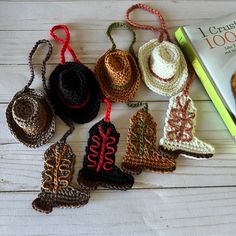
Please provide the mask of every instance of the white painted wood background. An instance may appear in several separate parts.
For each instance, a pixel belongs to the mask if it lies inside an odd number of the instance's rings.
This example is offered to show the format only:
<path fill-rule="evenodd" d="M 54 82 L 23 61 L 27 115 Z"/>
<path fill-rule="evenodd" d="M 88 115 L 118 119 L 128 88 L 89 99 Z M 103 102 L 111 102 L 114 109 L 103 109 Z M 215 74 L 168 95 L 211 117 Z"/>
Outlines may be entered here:
<path fill-rule="evenodd" d="M 71 44 L 81 61 L 93 69 L 95 61 L 111 46 L 105 34 L 106 29 L 110 23 L 124 19 L 125 10 L 136 1 L 101 1 L 60 1 L 54 2 L 48 1 L 40 2 L 32 1 L 24 2 L 18 1 L 0 2 L 0 182 L 0 235 L 33 235 L 103 235 L 232 235 L 236 235 L 236 146 L 227 130 L 197 78 L 191 89 L 191 96 L 196 102 L 198 113 L 196 135 L 202 139 L 214 145 L 216 149 L 216 155 L 211 160 L 201 161 L 181 158 L 177 159 L 177 170 L 172 174 L 164 175 L 152 173 L 145 173 L 135 178 L 135 184 L 132 190 L 123 192 L 100 189 L 92 193 L 91 199 L 88 205 L 79 209 L 55 209 L 51 215 L 43 215 L 31 209 L 31 203 L 39 191 L 41 173 L 43 166 L 42 155 L 46 148 L 58 139 L 67 128 L 58 118 L 56 135 L 49 144 L 34 150 L 26 148 L 17 142 L 8 132 L 5 120 L 5 110 L 8 103 L 14 93 L 23 87 L 29 79 L 29 72 L 27 64 L 28 54 L 37 39 L 49 38 L 49 29 L 55 24 L 64 23 L 68 25 L 71 31 Z M 146 3 L 160 10 L 164 16 L 171 33 L 180 25 L 195 23 L 202 20 L 225 15 L 236 11 L 236 1 L 211 0 L 203 1 L 160 1 L 146 1 Z M 168 99 L 154 94 L 142 85 L 135 99 L 148 101 L 150 105 L 150 111 L 155 118 L 158 125 L 158 139 L 162 136 L 165 113 L 168 103 Z M 75 179 L 81 165 L 89 128 L 103 116 L 105 109 L 103 105 L 97 118 L 88 124 L 76 126 L 76 131 L 70 136 L 68 141 L 71 145 L 77 156 L 75 168 Z M 114 104 L 112 112 L 112 120 L 121 134 L 121 138 L 117 154 L 117 165 L 120 165 L 124 149 L 129 117 L 135 110 L 128 109 L 124 104 Z M 130 33 L 120 30 L 114 35 L 119 48 L 127 48 L 130 38 Z M 59 45 L 52 42 L 55 46 L 47 73 L 48 75 L 59 62 Z M 154 37 L 151 32 L 137 31 L 137 40 L 136 49 L 144 42 Z M 136 11 L 135 16 L 140 22 L 155 24 L 155 18 L 143 12 Z M 42 53 L 38 53 L 34 61 L 36 64 L 40 62 Z M 39 78 L 34 84 L 34 88 L 41 88 Z"/>

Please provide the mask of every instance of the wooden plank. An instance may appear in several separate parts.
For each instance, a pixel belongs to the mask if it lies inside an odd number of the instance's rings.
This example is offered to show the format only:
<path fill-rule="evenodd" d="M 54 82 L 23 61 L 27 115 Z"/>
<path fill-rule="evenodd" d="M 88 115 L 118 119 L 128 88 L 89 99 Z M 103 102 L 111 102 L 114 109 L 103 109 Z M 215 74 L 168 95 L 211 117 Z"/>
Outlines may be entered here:
<path fill-rule="evenodd" d="M 199 161 L 180 157 L 177 161 L 177 170 L 171 174 L 160 174 L 148 172 L 145 172 L 141 175 L 135 177 L 135 184 L 134 188 L 158 188 L 177 187 L 200 186 L 228 186 L 235 185 L 236 171 L 235 172 L 236 162 L 235 154 L 226 154 L 225 152 L 221 154 L 217 153 L 212 159 Z M 34 190 L 38 190 L 40 187 L 41 172 L 43 171 L 43 154 L 49 144 L 46 145 L 37 149 L 29 149 L 19 144 L 7 144 L 1 145 L 0 154 L 0 170 L 1 174 L 0 183 L 0 191 L 20 191 L 25 190 L 29 191 Z M 82 163 L 85 150 L 86 142 L 80 143 L 69 142 L 76 155 L 76 160 L 74 172 L 74 182 L 76 183 L 79 169 L 82 167 Z M 116 156 L 116 163 L 119 167 L 121 165 L 121 161 L 125 151 L 124 149 L 125 143 L 121 141 Z M 226 144 L 227 148 L 230 145 Z"/>
<path fill-rule="evenodd" d="M 111 21 L 123 20 L 127 8 L 136 3 L 135 1 L 99 1 L 99 6 L 96 1 L 80 1 L 78 2 L 37 2 L 33 3 L 29 2 L 0 2 L 0 30 L 47 30 L 54 24 L 58 24 L 63 23 L 70 24 L 72 28 L 96 29 L 100 28 L 105 29 Z M 167 26 L 171 27 L 186 24 L 191 24 L 195 23 L 201 19 L 208 19 L 232 13 L 235 11 L 235 4 L 231 1 L 219 1 L 216 0 L 212 1 L 184 1 L 148 1 L 144 3 L 160 10 L 167 22 Z M 135 18 L 141 21 L 151 22 L 156 24 L 156 20 L 154 16 L 147 13 L 137 11 L 135 14 Z M 211 10 L 211 14 L 209 14 L 209 9 Z"/>
<path fill-rule="evenodd" d="M 215 111 L 215 109 L 212 104 L 208 101 L 195 102 L 195 103 L 198 110 L 196 132 L 196 136 L 205 140 L 212 143 L 221 144 L 217 141 L 221 141 L 225 139 L 228 144 L 235 144 L 231 138 L 219 115 Z M 120 140 L 125 142 L 129 123 L 128 121 L 130 116 L 139 109 L 130 108 L 125 104 L 117 103 L 112 106 L 111 120 L 114 124 L 121 135 Z M 162 136 L 163 132 L 164 121 L 168 102 L 149 102 L 149 109 L 154 118 L 157 123 L 157 133 L 158 139 Z M 96 118 L 92 121 L 88 123 L 81 125 L 76 125 L 76 130 L 69 138 L 69 140 L 74 142 L 83 141 L 87 141 L 87 137 L 88 131 L 91 127 L 94 124 L 100 120 L 104 117 L 105 110 L 105 106 L 106 105 L 102 104 L 101 108 Z M 0 143 L 15 143 L 15 140 L 8 130 L 7 125 L 5 119 L 1 119 L 0 122 L 1 131 L 0 136 Z M 52 143 L 59 139 L 62 135 L 68 128 L 58 117 L 57 122 L 56 134 L 52 140 Z M 0 117 L 5 117 L 6 104 L 0 104 Z"/>
<path fill-rule="evenodd" d="M 33 236 L 54 235 L 95 235 L 99 236 L 110 235 L 122 235 L 126 236 L 135 235 L 163 235 L 167 236 L 172 235 L 180 236 L 185 235 L 234 235 L 236 228 L 236 187 L 232 188 L 177 189 L 167 190 L 133 190 L 125 192 L 116 191 L 97 191 L 92 194 L 90 201 L 87 205 L 78 209 L 55 209 L 51 214 L 46 216 L 41 213 L 35 212 L 31 207 L 32 200 L 36 197 L 36 193 L 0 193 L 0 216 L 1 234 L 5 236 L 12 235 L 29 235 Z"/>
<path fill-rule="evenodd" d="M 0 65 L 0 102 L 9 102 L 12 98 L 16 92 L 23 88 L 27 83 L 29 79 L 29 69 L 28 65 Z M 141 85 L 134 99 L 132 100 L 139 101 L 168 101 L 169 97 L 162 96 L 157 94 L 153 92 L 144 85 L 142 82 Z M 207 94 L 200 81 L 196 78 L 192 86 L 190 92 L 192 99 L 197 100 L 210 100 Z M 42 89 L 42 84 L 41 79 L 39 74 L 36 78 L 32 86 L 35 88 Z M 47 68 L 47 78 L 54 69 L 56 65 L 49 65 Z M 40 66 L 36 65 L 36 73 L 40 73 Z M 88 67 L 94 71 L 94 64 L 89 64 Z"/>
<path fill-rule="evenodd" d="M 0 57 L 0 64 L 26 64 L 28 63 L 27 59 L 28 55 L 36 41 L 44 38 L 51 39 L 49 33 L 50 27 L 45 31 L 30 31 L 30 38 L 29 35 L 29 31 L 0 31 L 0 35 L 1 41 L 0 48 L 1 52 Z M 98 30 L 85 30 L 71 30 L 71 45 L 79 59 L 84 63 L 95 63 L 99 57 L 101 57 L 107 50 L 111 48 L 111 43 L 106 35 L 106 29 Z M 113 33 L 118 48 L 127 50 L 130 45 L 131 39 L 130 33 L 124 30 L 119 30 Z M 137 31 L 137 37 L 138 41 L 134 46 L 136 52 L 140 46 L 147 41 L 156 37 L 152 32 Z M 53 40 L 52 41 L 54 48 L 53 53 L 49 61 L 51 63 L 59 64 L 59 53 L 61 48 L 61 44 L 57 43 Z M 40 63 L 45 55 L 44 51 L 42 49 L 37 55 L 34 59 L 35 63 Z M 65 37 L 61 31 L 58 35 Z M 171 34 L 174 33 L 176 28 L 171 30 Z M 72 59 L 67 55 L 68 60 Z M 106 27 L 107 28 L 109 24 L 107 24 Z M 70 25 L 67 26 L 70 28 Z"/>

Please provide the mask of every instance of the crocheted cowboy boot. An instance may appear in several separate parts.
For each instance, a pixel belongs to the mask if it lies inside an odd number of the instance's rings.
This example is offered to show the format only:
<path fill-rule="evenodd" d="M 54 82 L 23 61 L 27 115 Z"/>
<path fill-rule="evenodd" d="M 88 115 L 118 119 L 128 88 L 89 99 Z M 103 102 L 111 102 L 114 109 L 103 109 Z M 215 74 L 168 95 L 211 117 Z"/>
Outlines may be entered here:
<path fill-rule="evenodd" d="M 49 147 L 44 154 L 44 170 L 42 173 L 42 178 L 41 191 L 36 199 L 32 202 L 32 207 L 39 212 L 50 213 L 54 207 L 79 207 L 88 203 L 90 195 L 89 194 L 89 190 L 82 186 L 78 187 L 72 185 L 71 182 L 73 174 L 73 168 L 75 157 L 75 155 L 72 151 L 71 147 L 67 144 L 62 141 L 54 144 Z"/>
<path fill-rule="evenodd" d="M 200 140 L 194 136 L 195 133 L 196 115 L 197 110 L 192 100 L 189 95 L 182 92 L 170 98 L 169 105 L 165 122 L 164 133 L 164 137 L 160 139 L 160 144 L 159 149 L 163 154 L 167 154 L 169 157 L 176 158 L 181 154 L 194 158 L 208 158 L 212 157 L 215 151 L 213 146 L 204 142 Z"/>
<path fill-rule="evenodd" d="M 89 132 L 90 136 L 88 140 L 88 144 L 86 148 L 86 152 L 83 163 L 83 168 L 79 172 L 78 182 L 92 189 L 95 189 L 99 186 L 112 189 L 116 189 L 125 190 L 129 189 L 133 186 L 134 180 L 133 176 L 122 172 L 115 164 L 115 154 L 120 135 L 116 130 L 114 126 L 110 121 L 110 115 L 111 105 L 107 99 L 103 101 L 107 103 L 107 109 L 106 113 L 105 118 L 98 122 L 91 128 Z"/>
<path fill-rule="evenodd" d="M 175 170 L 176 166 L 176 162 L 172 159 L 172 160 L 160 155 L 156 150 L 156 123 L 151 115 L 148 111 L 148 107 L 146 103 L 144 107 L 134 114 L 130 119 L 126 149 L 126 153 L 122 160 L 122 170 L 127 173 L 134 174 L 140 174 L 144 170 L 157 171 L 155 172 L 167 173 Z"/>

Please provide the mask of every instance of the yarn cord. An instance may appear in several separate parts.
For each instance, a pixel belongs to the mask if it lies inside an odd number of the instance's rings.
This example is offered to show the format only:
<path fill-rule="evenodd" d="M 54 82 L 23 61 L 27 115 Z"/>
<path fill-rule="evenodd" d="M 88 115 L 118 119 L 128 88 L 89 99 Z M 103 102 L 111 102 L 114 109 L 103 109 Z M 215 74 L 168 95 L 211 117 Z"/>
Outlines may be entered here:
<path fill-rule="evenodd" d="M 130 26 L 125 23 L 121 22 L 115 22 L 111 24 L 108 28 L 106 33 L 110 40 L 112 44 L 112 50 L 115 50 L 116 49 L 116 45 L 112 36 L 111 35 L 112 30 L 116 28 L 123 28 L 127 30 L 132 33 L 132 41 L 129 47 L 129 52 L 130 52 L 132 56 L 136 58 L 135 51 L 134 53 L 133 45 L 135 44 L 136 40 L 136 35 L 133 29 L 129 27 Z"/>
<path fill-rule="evenodd" d="M 151 30 L 152 32 L 157 33 L 158 37 L 157 38 L 159 42 L 162 42 L 166 37 L 166 40 L 171 41 L 169 33 L 166 26 L 165 21 L 163 17 L 159 11 L 152 8 L 146 5 L 139 3 L 131 6 L 126 12 L 125 18 L 127 23 L 132 26 L 136 28 L 147 30 Z M 160 23 L 160 27 L 156 27 L 147 25 L 143 25 L 133 21 L 133 20 L 130 19 L 129 14 L 136 9 L 141 9 L 151 13 L 152 14 L 154 14 L 157 18 L 158 22 Z"/>
<path fill-rule="evenodd" d="M 60 51 L 60 62 L 61 64 L 65 64 L 65 53 L 67 49 L 71 55 L 73 59 L 76 63 L 80 63 L 80 62 L 76 56 L 74 51 L 69 44 L 70 38 L 70 33 L 68 27 L 65 25 L 56 25 L 51 28 L 50 33 L 51 37 L 55 39 L 55 40 L 59 42 L 63 45 Z M 65 40 L 61 38 L 56 35 L 55 36 L 55 31 L 60 29 L 63 30 L 66 36 L 66 38 Z"/>
<path fill-rule="evenodd" d="M 44 40 L 39 40 L 37 41 L 29 54 L 28 62 L 30 69 L 30 79 L 26 86 L 25 85 L 25 89 L 28 89 L 31 85 L 35 77 L 35 74 L 32 61 L 34 53 L 35 53 L 40 44 L 47 44 L 48 48 L 48 50 L 45 57 L 42 62 L 41 71 L 41 73 L 43 84 L 44 89 L 47 94 L 48 94 L 48 90 L 46 84 L 46 80 L 45 76 L 46 72 L 46 64 L 50 57 L 52 53 L 52 47 L 51 43 L 47 40 L 43 39 Z"/>

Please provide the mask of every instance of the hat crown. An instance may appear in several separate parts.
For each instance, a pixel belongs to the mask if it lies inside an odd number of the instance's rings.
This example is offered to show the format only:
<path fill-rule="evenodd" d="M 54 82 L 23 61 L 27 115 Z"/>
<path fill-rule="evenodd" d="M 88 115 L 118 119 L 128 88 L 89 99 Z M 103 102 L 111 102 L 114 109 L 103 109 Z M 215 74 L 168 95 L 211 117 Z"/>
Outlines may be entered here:
<path fill-rule="evenodd" d="M 111 84 L 118 86 L 123 86 L 129 83 L 131 79 L 132 72 L 130 62 L 127 53 L 123 51 L 121 52 L 114 51 L 107 54 L 105 58 L 105 65 Z"/>
<path fill-rule="evenodd" d="M 12 109 L 13 118 L 19 127 L 21 127 L 26 133 L 34 135 L 40 132 L 45 128 L 46 122 L 46 112 L 45 108 L 41 103 L 40 101 L 36 99 L 32 96 L 29 96 L 25 95 L 27 96 L 22 96 L 16 99 L 13 104 Z"/>
<path fill-rule="evenodd" d="M 166 79 L 173 77 L 176 73 L 178 69 L 180 61 L 180 53 L 178 48 L 175 44 L 165 41 L 164 41 L 158 45 L 152 50 L 151 55 L 151 59 L 150 64 L 152 71 L 160 77 Z"/>
<path fill-rule="evenodd" d="M 86 81 L 86 78 L 83 78 L 77 75 L 73 69 L 67 69 L 60 74 L 59 79 L 59 88 L 64 100 L 69 103 L 73 105 L 77 105 L 84 101 L 88 95 L 88 85 Z"/>

